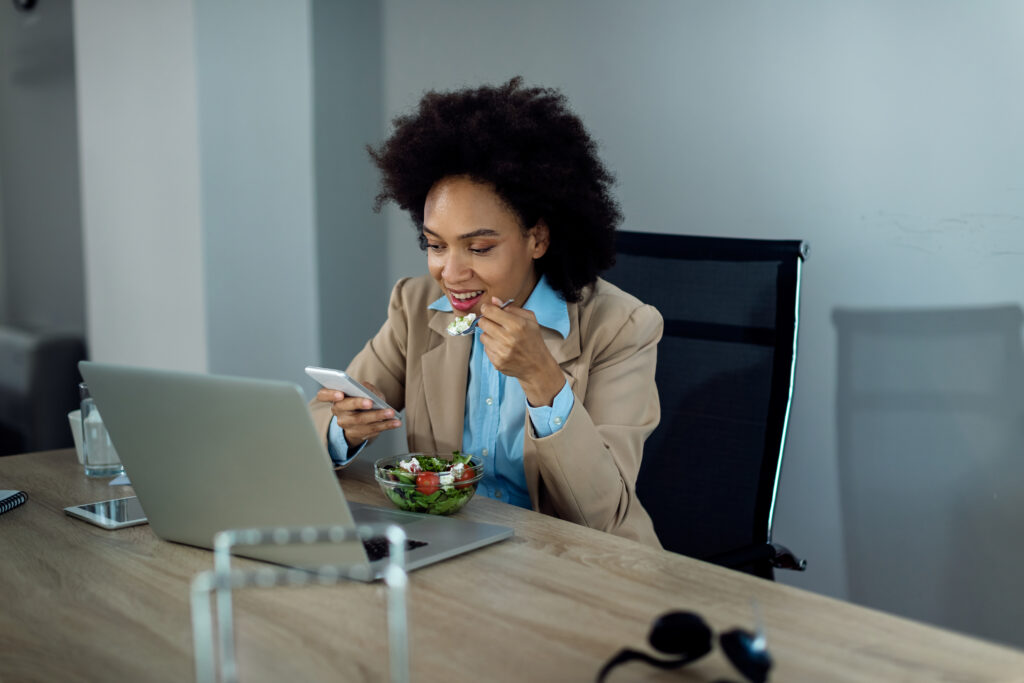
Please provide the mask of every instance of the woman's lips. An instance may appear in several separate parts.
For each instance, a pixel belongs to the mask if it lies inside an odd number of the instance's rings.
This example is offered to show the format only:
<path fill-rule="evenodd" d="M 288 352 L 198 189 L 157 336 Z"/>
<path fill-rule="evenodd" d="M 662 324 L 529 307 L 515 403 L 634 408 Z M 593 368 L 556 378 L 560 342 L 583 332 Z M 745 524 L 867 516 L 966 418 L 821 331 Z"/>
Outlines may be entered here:
<path fill-rule="evenodd" d="M 453 293 L 449 292 L 449 300 L 454 310 L 465 312 L 471 310 L 483 296 L 483 293 L 477 295 L 468 299 L 459 299 L 454 296 Z"/>

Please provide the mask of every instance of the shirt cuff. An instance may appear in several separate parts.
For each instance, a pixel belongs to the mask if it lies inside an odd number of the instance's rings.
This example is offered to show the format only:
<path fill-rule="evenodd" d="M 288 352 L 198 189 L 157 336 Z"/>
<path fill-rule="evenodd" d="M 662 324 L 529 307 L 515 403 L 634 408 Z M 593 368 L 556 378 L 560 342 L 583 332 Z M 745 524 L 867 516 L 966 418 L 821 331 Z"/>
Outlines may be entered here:
<path fill-rule="evenodd" d="M 563 387 L 554 399 L 551 406 L 543 406 L 535 407 L 526 402 L 532 424 L 537 438 L 542 438 L 550 436 L 560 430 L 564 425 L 574 405 L 574 396 L 567 380 Z"/>
<path fill-rule="evenodd" d="M 354 452 L 349 453 L 349 447 L 345 438 L 343 429 L 337 425 L 337 421 L 332 417 L 329 426 L 327 438 L 327 447 L 331 460 L 337 465 L 347 465 L 366 446 L 365 440 Z"/>

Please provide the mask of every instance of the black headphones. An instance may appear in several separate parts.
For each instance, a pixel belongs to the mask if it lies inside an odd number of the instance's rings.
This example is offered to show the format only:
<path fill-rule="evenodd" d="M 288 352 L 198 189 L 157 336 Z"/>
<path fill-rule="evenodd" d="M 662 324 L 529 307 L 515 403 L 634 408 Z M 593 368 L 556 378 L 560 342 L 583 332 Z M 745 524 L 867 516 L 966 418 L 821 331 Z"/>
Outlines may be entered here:
<path fill-rule="evenodd" d="M 627 661 L 638 659 L 659 668 L 670 669 L 681 667 L 702 657 L 711 651 L 713 642 L 713 633 L 702 617 L 695 613 L 677 611 L 664 614 L 657 618 L 653 624 L 648 639 L 652 647 L 659 652 L 675 657 L 670 659 L 661 659 L 636 650 L 623 649 L 603 666 L 597 677 L 597 683 L 601 683 L 612 669 Z M 733 629 L 720 635 L 719 642 L 727 658 L 750 683 L 763 683 L 767 680 L 772 661 L 763 637 L 741 629 Z"/>

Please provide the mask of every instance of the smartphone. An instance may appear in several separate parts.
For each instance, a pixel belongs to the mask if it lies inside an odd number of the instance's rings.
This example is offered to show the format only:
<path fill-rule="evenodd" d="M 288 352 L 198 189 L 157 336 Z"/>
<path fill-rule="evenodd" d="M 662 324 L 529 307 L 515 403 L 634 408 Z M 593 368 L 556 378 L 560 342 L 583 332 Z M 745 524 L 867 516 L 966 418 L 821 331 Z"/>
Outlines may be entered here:
<path fill-rule="evenodd" d="M 67 514 L 107 529 L 116 529 L 148 523 L 147 518 L 136 496 L 122 498 L 107 500 L 68 507 L 64 509 Z"/>
<path fill-rule="evenodd" d="M 341 391 L 347 396 L 356 396 L 370 399 L 373 403 L 373 409 L 391 409 L 398 413 L 382 399 L 357 381 L 342 371 L 333 369 L 309 366 L 305 368 L 307 374 L 326 388 Z"/>

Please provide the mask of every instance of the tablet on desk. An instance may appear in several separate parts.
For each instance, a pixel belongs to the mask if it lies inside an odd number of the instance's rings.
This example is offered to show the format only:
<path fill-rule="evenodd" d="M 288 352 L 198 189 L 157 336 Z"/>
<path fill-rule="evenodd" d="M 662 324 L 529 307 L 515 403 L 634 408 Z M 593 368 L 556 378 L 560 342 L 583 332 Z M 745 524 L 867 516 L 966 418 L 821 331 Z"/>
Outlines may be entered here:
<path fill-rule="evenodd" d="M 144 524 L 148 522 L 147 518 L 136 496 L 101 501 L 68 507 L 64 509 L 67 514 L 107 529 L 115 529 Z"/>

